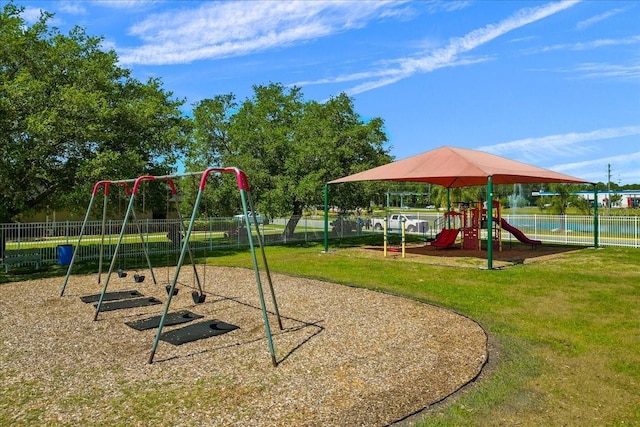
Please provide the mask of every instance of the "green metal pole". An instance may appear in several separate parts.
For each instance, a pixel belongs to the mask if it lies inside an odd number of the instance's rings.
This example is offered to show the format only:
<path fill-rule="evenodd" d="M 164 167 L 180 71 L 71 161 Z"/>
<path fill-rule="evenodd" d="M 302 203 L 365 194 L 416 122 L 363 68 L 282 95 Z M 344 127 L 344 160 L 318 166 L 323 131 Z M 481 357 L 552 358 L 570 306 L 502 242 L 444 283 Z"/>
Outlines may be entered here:
<path fill-rule="evenodd" d="M 134 222 L 136 225 L 141 242 L 141 246 L 143 251 L 146 262 L 151 274 L 153 283 L 157 285 L 157 283 L 153 269 L 148 252 L 147 243 L 147 239 L 145 239 L 140 222 L 137 217 L 134 209 L 132 211 L 132 215 Z M 149 227 L 147 221 L 147 233 Z M 137 260 L 136 263 L 137 265 Z"/>
<path fill-rule="evenodd" d="M 101 278 L 103 266 L 104 249 L 104 245 L 106 229 L 107 203 L 108 205 L 108 192 L 106 191 L 104 192 L 103 209 L 103 213 L 101 227 L 101 237 L 99 255 L 98 281 L 99 285 L 101 282 Z"/>
<path fill-rule="evenodd" d="M 252 259 L 254 268 L 263 318 L 272 364 L 275 367 L 277 363 L 273 341 L 265 303 L 263 290 L 260 276 L 258 263 L 251 233 L 248 233 L 248 238 L 252 255 Z M 241 188 L 240 191 L 247 230 L 251 230 L 251 227 L 248 214 L 247 199 L 244 188 Z"/>
<path fill-rule="evenodd" d="M 199 294 L 201 297 L 204 293 L 204 291 L 200 279 L 191 247 L 190 248 L 190 244 L 187 248 L 195 279 Z M 180 208 L 177 193 L 174 195 L 176 210 L 178 217 L 180 229 L 181 234 L 185 233 L 185 229 L 182 216 L 180 210 Z"/>
<path fill-rule="evenodd" d="M 328 192 L 328 185 L 329 184 L 325 183 L 324 188 L 324 252 L 327 253 L 328 251 L 328 227 L 329 223 L 328 218 L 328 201 L 329 197 Z"/>
<path fill-rule="evenodd" d="M 493 266 L 493 214 L 492 210 L 493 200 L 493 187 L 492 176 L 489 176 L 487 186 L 487 268 L 492 270 Z"/>
<path fill-rule="evenodd" d="M 450 191 L 451 191 L 450 188 L 447 188 L 446 198 L 447 208 L 447 212 L 450 212 L 451 210 Z M 447 228 L 451 228 L 451 218 L 449 215 L 447 218 Z"/>
<path fill-rule="evenodd" d="M 599 228 L 598 205 L 598 192 L 597 185 L 593 183 L 594 191 L 594 247 L 597 249 L 599 246 Z"/>
<path fill-rule="evenodd" d="M 73 265 L 80 247 L 81 242 L 88 219 L 93 205 L 95 200 L 95 190 L 90 200 L 89 206 L 87 209 L 85 217 L 78 238 L 77 243 L 72 255 L 70 262 L 61 291 L 60 296 L 63 296 L 72 270 Z"/>
<path fill-rule="evenodd" d="M 100 310 L 113 270 L 114 270 L 116 261 L 118 256 L 118 252 L 121 245 L 128 221 L 128 219 L 131 215 L 133 209 L 135 197 L 135 193 L 131 193 L 130 199 L 128 207 L 123 222 L 120 234 L 117 241 L 112 258 L 105 282 L 98 302 L 96 307 L 96 311 L 93 320 L 96 321 L 98 317 Z"/>
<path fill-rule="evenodd" d="M 270 292 L 274 309 L 277 319 L 278 325 L 280 330 L 284 330 L 276 298 L 270 271 L 268 264 L 264 247 L 263 236 L 256 218 L 254 206 L 252 197 L 250 192 L 247 192 L 247 197 L 248 201 L 249 209 L 252 213 L 258 239 L 258 244 L 260 248 L 264 267 L 268 282 Z"/>
<path fill-rule="evenodd" d="M 201 187 L 197 194 L 197 196 L 189 225 L 185 235 L 182 241 L 182 245 L 179 258 L 171 285 L 161 318 L 159 324 L 148 362 L 149 364 L 153 364 L 153 359 L 155 355 L 165 321 L 178 280 L 181 268 L 188 250 L 189 241 L 193 227 L 196 219 L 198 208 L 201 202 L 203 192 Z"/>

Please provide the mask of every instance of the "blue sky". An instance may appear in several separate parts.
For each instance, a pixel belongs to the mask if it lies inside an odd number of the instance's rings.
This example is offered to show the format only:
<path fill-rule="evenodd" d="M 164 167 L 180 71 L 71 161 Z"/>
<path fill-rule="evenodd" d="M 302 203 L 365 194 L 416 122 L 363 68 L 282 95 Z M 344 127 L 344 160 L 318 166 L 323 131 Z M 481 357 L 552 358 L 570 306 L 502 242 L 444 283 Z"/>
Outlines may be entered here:
<path fill-rule="evenodd" d="M 161 78 L 165 89 L 186 100 L 187 111 L 194 102 L 220 94 L 234 93 L 240 101 L 252 95 L 252 85 L 272 82 L 300 86 L 306 99 L 322 101 L 343 91 L 354 98 L 356 110 L 363 118 L 383 117 L 393 156 L 398 160 L 445 145 L 477 149 L 593 181 L 607 182 L 607 164 L 611 169 L 611 181 L 620 184 L 640 183 L 640 2 L 630 1 L 372 1 L 286 1 L 137 1 L 133 0 L 15 1 L 26 8 L 23 17 L 32 23 L 42 9 L 56 14 L 51 23 L 65 33 L 76 24 L 86 29 L 89 35 L 105 37 L 104 48 L 116 50 L 122 66 L 131 69 L 136 79 Z"/>

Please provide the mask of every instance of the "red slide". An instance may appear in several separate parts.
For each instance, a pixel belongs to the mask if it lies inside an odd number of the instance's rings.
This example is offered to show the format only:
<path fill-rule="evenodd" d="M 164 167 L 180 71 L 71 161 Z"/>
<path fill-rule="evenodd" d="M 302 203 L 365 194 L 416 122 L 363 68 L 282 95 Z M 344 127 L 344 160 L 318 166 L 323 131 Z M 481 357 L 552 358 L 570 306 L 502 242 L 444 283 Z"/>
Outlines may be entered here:
<path fill-rule="evenodd" d="M 456 241 L 457 237 L 459 233 L 459 229 L 443 229 L 439 234 L 437 238 L 432 243 L 431 241 L 431 245 L 439 248 L 446 248 L 452 246 Z"/>
<path fill-rule="evenodd" d="M 505 220 L 501 217 L 501 227 L 510 233 L 520 241 L 520 242 L 534 246 L 540 245 L 543 243 L 539 240 L 534 240 L 527 237 L 522 231 L 515 227 L 511 225 Z"/>

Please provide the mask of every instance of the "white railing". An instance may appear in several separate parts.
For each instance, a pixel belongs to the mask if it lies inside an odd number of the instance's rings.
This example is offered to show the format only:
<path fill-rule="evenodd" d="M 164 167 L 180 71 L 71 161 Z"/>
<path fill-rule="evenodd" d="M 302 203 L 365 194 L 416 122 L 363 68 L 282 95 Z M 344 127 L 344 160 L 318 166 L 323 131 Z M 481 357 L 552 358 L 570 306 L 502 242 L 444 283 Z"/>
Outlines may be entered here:
<path fill-rule="evenodd" d="M 35 248 L 39 249 L 43 263 L 53 263 L 61 261 L 59 246 L 76 246 L 82 225 L 82 221 L 67 221 L 65 222 L 23 223 L 0 224 L 0 258 L 4 258 L 4 251 Z M 589 246 L 594 244 L 594 220 L 592 216 L 514 215 L 504 215 L 504 219 L 531 239 L 540 240 L 544 243 Z M 175 256 L 179 248 L 170 238 L 170 229 L 177 226 L 176 220 L 159 220 L 146 219 L 137 221 L 129 221 L 118 257 L 133 265 L 144 264 L 144 252 L 157 256 Z M 190 240 L 192 249 L 201 255 L 217 249 L 244 247 L 248 245 L 246 231 L 231 218 L 210 218 L 199 220 L 194 226 Z M 321 241 L 324 237 L 324 219 L 317 217 L 299 217 L 293 234 L 284 232 L 290 219 L 273 219 L 260 225 L 266 244 L 289 243 L 295 241 Z M 640 217 L 600 216 L 598 220 L 598 242 L 600 246 L 611 246 L 640 248 Z M 101 221 L 89 221 L 86 226 L 77 260 L 98 259 L 101 245 L 105 259 L 111 259 L 122 227 L 122 221 L 111 220 L 106 222 L 103 237 Z M 331 239 L 367 235 L 377 231 L 366 226 L 366 219 L 340 223 L 332 218 L 329 230 Z M 438 233 L 437 225 L 442 223 L 442 215 L 432 214 L 421 219 L 429 221 L 429 234 Z M 502 241 L 516 241 L 516 237 L 503 230 Z"/>
<path fill-rule="evenodd" d="M 594 216 L 538 215 L 505 215 L 504 219 L 513 226 L 521 230 L 527 237 L 547 243 L 593 246 L 594 242 Z M 606 216 L 598 216 L 598 242 L 600 246 L 640 247 L 640 217 Z M 503 239 L 515 238 L 503 230 Z"/>

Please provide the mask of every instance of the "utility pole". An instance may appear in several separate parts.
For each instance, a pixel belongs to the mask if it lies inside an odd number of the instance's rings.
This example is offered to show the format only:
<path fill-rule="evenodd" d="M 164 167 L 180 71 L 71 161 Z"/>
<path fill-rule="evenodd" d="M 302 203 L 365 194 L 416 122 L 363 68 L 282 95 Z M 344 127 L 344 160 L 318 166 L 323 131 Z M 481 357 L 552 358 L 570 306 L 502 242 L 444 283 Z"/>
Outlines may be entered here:
<path fill-rule="evenodd" d="M 607 166 L 607 215 L 611 216 L 610 215 L 611 203 L 611 166 L 609 163 Z"/>

